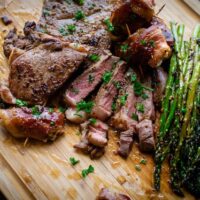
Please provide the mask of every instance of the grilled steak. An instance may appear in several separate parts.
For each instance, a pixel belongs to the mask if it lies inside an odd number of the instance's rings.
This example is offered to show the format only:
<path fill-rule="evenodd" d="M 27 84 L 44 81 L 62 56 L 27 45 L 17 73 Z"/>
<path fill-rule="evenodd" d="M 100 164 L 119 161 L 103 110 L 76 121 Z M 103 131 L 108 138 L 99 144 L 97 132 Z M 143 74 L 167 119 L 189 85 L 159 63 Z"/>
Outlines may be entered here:
<path fill-rule="evenodd" d="M 49 140 L 55 140 L 57 136 L 61 135 L 63 133 L 64 119 L 64 115 L 60 112 L 56 111 L 52 112 L 49 112 L 48 108 L 41 107 L 37 107 L 31 108 L 33 109 L 22 107 L 24 108 L 12 108 L 4 110 L 0 110 L 0 116 L 2 120 L 1 122 L 4 127 L 10 132 L 10 134 L 17 138 L 31 138 L 45 142 Z"/>
<path fill-rule="evenodd" d="M 153 129 L 153 125 L 151 120 L 146 119 L 142 121 L 137 125 L 137 127 L 139 138 L 139 146 L 141 150 L 145 152 L 149 152 L 153 151 L 155 147 L 155 143 Z"/>
<path fill-rule="evenodd" d="M 107 119 L 112 113 L 112 104 L 115 98 L 118 93 L 118 88 L 116 87 L 116 83 L 120 84 L 122 87 L 124 84 L 124 76 L 127 67 L 125 62 L 121 61 L 119 61 L 116 65 L 116 67 L 112 73 L 112 76 L 108 82 L 103 84 L 98 93 L 95 99 L 95 105 L 92 111 L 91 115 L 94 117 L 103 121 Z"/>
<path fill-rule="evenodd" d="M 92 65 L 86 70 L 69 85 L 65 93 L 64 100 L 68 105 L 72 106 L 76 106 L 76 104 L 87 97 L 102 81 L 102 76 L 106 71 L 110 71 L 115 63 L 118 59 L 119 58 L 113 57 L 112 58 L 110 54 L 105 53 L 100 56 L 100 60 Z"/>
<path fill-rule="evenodd" d="M 62 0 L 60 1 L 46 0 L 43 9 L 43 14 L 39 22 L 38 26 L 38 30 L 58 37 L 62 37 L 67 41 L 79 43 L 100 48 L 107 49 L 110 47 L 110 39 L 109 34 L 106 29 L 104 22 L 105 19 L 110 17 L 111 11 L 113 11 L 122 0 L 111 1 L 109 0 L 85 0 L 83 5 L 78 4 L 74 1 L 66 1 Z M 82 13 L 83 17 L 77 17 L 77 12 Z"/>
<path fill-rule="evenodd" d="M 16 98 L 24 100 L 32 104 L 40 104 L 42 105 L 46 103 L 50 95 L 52 95 L 57 89 L 61 87 L 74 71 L 76 71 L 86 56 L 86 54 L 82 52 L 77 51 L 69 47 L 69 45 L 58 41 L 51 41 L 44 44 L 40 44 L 40 45 L 24 53 L 13 61 L 11 65 L 11 69 L 9 79 L 9 86 L 11 91 Z"/>
<path fill-rule="evenodd" d="M 126 196 L 128 195 L 117 193 L 111 192 L 110 190 L 106 188 L 102 188 L 100 192 L 99 193 L 98 198 L 97 196 L 96 200 L 131 200 L 130 197 Z"/>

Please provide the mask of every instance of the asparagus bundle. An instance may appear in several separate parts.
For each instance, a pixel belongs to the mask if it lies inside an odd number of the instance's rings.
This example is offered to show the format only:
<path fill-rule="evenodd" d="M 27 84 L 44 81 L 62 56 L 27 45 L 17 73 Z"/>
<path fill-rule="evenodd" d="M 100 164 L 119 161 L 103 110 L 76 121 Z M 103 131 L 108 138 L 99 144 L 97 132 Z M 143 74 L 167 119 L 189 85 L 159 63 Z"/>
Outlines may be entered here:
<path fill-rule="evenodd" d="M 183 41 L 184 33 L 184 25 L 177 26 L 175 23 L 171 23 L 171 29 L 175 40 L 174 53 L 171 59 L 169 72 L 165 95 L 162 105 L 162 112 L 160 123 L 160 132 L 157 138 L 157 142 L 155 156 L 155 161 L 154 184 L 156 189 L 160 190 L 160 175 L 163 162 L 168 155 L 170 158 L 170 164 L 171 184 L 173 191 L 180 195 L 183 195 L 181 187 L 185 182 L 188 176 L 195 170 L 200 158 L 200 145 L 198 131 L 195 131 L 199 125 L 198 120 L 200 119 L 198 102 L 200 92 L 199 90 L 200 68 L 200 49 L 199 45 L 200 31 L 200 26 L 197 26 L 194 31 L 193 35 L 189 42 Z"/>

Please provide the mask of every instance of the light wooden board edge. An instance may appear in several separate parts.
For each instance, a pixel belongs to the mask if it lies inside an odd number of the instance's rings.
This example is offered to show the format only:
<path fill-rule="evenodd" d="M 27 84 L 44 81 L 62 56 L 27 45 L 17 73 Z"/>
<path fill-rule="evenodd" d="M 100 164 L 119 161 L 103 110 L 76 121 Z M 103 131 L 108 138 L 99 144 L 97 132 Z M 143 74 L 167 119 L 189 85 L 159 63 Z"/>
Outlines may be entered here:
<path fill-rule="evenodd" d="M 187 5 L 188 3 L 188 7 L 189 5 L 199 16 L 200 14 L 200 0 L 183 0 Z"/>

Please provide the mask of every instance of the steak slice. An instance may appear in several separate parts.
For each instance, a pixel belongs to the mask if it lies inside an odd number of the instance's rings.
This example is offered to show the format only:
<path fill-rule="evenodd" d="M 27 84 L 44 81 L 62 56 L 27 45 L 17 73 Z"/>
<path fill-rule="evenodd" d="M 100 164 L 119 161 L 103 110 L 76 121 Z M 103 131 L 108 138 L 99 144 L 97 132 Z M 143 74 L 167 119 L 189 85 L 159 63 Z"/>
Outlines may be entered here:
<path fill-rule="evenodd" d="M 104 20 L 110 17 L 111 12 L 123 1 L 121 0 L 112 1 L 108 0 L 85 0 L 82 6 L 73 1 L 60 1 L 46 0 L 44 4 L 43 10 L 43 14 L 39 22 L 38 26 L 38 30 L 49 34 L 58 37 L 63 37 L 67 41 L 84 44 L 86 44 L 90 46 L 94 46 L 103 49 L 108 49 L 110 46 L 110 39 L 109 34 L 105 27 Z M 84 18 L 77 20 L 76 15 L 77 11 L 81 11 L 84 15 Z M 68 27 L 69 25 L 75 27 L 71 32 Z"/>
<path fill-rule="evenodd" d="M 51 112 L 50 113 L 48 108 L 43 107 L 27 108 L 24 107 L 20 108 L 16 108 L 15 107 L 8 109 L 4 110 L 0 110 L 0 116 L 2 120 L 1 122 L 2 124 L 8 131 L 13 136 L 17 138 L 31 138 L 42 141 L 47 142 L 45 141 L 51 140 L 51 141 L 55 140 L 57 136 L 61 135 L 63 133 L 64 119 L 64 114 L 58 111 Z M 37 109 L 37 113 L 34 114 L 33 109 Z"/>
<path fill-rule="evenodd" d="M 84 60 L 87 54 L 73 49 L 69 47 L 69 45 L 64 43 L 60 41 L 51 41 L 44 44 L 41 44 L 34 48 L 30 50 L 25 52 L 20 56 L 15 59 L 11 64 L 11 69 L 9 79 L 9 86 L 12 93 L 16 98 L 24 100 L 31 104 L 35 104 L 44 105 L 52 94 L 65 83 L 72 73 L 78 69 L 80 65 Z"/>
<path fill-rule="evenodd" d="M 153 129 L 153 125 L 151 120 L 146 119 L 142 121 L 137 125 L 138 134 L 139 138 L 139 146 L 141 150 L 141 151 L 145 152 L 149 152 L 153 151 L 155 147 L 155 143 Z"/>
<path fill-rule="evenodd" d="M 119 61 L 116 65 L 116 67 L 113 72 L 110 81 L 106 84 L 105 82 L 102 86 L 98 92 L 98 93 L 95 99 L 95 105 L 93 108 L 91 115 L 92 116 L 103 121 L 105 121 L 112 113 L 112 104 L 118 93 L 118 88 L 116 87 L 116 83 L 121 84 L 119 85 L 123 86 L 125 81 L 124 77 L 127 67 L 125 62 L 123 61 Z"/>
<path fill-rule="evenodd" d="M 111 54 L 106 52 L 100 56 L 100 60 L 92 65 L 87 69 L 69 85 L 66 91 L 64 96 L 64 100 L 68 105 L 72 106 L 76 106 L 76 104 L 87 97 L 102 81 L 102 76 L 106 71 L 110 71 L 115 63 L 115 62 L 119 60 L 119 58 L 111 56 Z"/>

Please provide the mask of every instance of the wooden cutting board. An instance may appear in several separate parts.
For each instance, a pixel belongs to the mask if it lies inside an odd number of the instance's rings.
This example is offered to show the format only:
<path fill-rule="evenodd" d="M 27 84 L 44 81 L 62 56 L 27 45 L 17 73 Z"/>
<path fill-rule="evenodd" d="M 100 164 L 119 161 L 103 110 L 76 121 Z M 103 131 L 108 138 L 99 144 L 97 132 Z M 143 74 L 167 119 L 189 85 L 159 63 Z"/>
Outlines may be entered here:
<path fill-rule="evenodd" d="M 33 199 L 46 200 L 62 200 L 81 199 L 85 200 L 94 199 L 102 187 L 108 187 L 112 190 L 128 194 L 133 199 L 145 200 L 148 199 L 171 199 L 180 199 L 172 193 L 169 187 L 168 180 L 168 169 L 166 165 L 163 171 L 163 175 L 161 187 L 161 193 L 156 193 L 152 187 L 153 161 L 151 155 L 145 155 L 140 153 L 135 144 L 130 156 L 126 161 L 113 153 L 117 148 L 118 137 L 116 133 L 109 131 L 109 143 L 105 154 L 101 159 L 92 161 L 87 156 L 76 153 L 72 146 L 80 140 L 79 130 L 77 126 L 70 125 L 66 125 L 65 130 L 65 134 L 52 144 L 44 144 L 33 141 L 28 142 L 24 147 L 24 140 L 16 140 L 10 136 L 4 129 L 0 127 L 0 189 L 8 199 L 25 200 Z M 9 68 L 6 60 L 3 54 L 2 49 L 3 38 L 7 31 L 14 26 L 21 30 L 27 20 L 39 20 L 43 2 L 42 0 L 14 0 L 5 8 L 0 8 L 0 15 L 6 15 L 13 19 L 14 24 L 5 27 L 0 21 L 0 84 L 8 78 Z M 159 15 L 167 21 L 173 20 L 186 25 L 187 35 L 188 37 L 195 24 L 200 23 L 200 18 L 183 3 L 179 0 L 157 0 L 157 11 L 163 4 L 167 5 Z M 80 175 L 82 170 L 88 167 L 90 164 L 94 166 L 95 172 L 84 179 Z M 74 157 L 81 162 L 74 167 L 69 164 L 69 157 Z M 139 164 L 144 157 L 147 161 L 146 165 Z M 194 199 L 191 195 L 186 194 L 185 199 Z M 141 171 L 136 171 L 136 165 L 140 165 Z"/>

